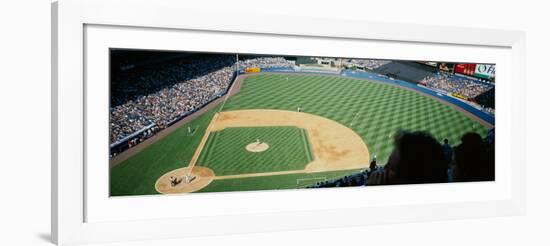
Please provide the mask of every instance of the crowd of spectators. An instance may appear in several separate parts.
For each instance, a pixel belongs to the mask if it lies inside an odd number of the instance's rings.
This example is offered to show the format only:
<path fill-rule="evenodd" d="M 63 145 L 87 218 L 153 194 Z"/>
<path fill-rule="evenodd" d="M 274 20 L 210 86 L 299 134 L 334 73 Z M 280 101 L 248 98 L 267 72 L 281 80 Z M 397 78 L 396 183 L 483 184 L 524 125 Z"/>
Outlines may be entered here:
<path fill-rule="evenodd" d="M 364 68 L 369 70 L 373 70 L 387 64 L 391 62 L 391 61 L 384 60 L 380 60 L 362 59 L 351 59 L 350 63 L 364 67 Z"/>
<path fill-rule="evenodd" d="M 187 113 L 199 108 L 224 92 L 231 82 L 233 72 L 231 60 L 226 57 L 202 57 L 196 58 L 190 63 L 176 62 L 159 66 L 154 69 L 146 69 L 142 71 L 134 71 L 128 76 L 113 83 L 118 85 L 111 98 L 110 121 L 111 126 L 110 137 L 111 143 L 115 142 L 144 128 L 149 125 L 154 124 L 161 129 L 166 127 L 174 120 Z"/>
<path fill-rule="evenodd" d="M 117 74 L 113 77 L 111 85 L 110 130 L 110 144 L 115 143 L 124 139 L 128 147 L 133 146 L 153 135 L 184 116 L 197 110 L 219 97 L 224 95 L 231 84 L 234 75 L 236 58 L 231 55 L 205 55 L 201 56 L 193 56 L 141 69 L 135 69 Z M 281 57 L 260 57 L 240 61 L 241 67 L 287 67 L 294 66 L 294 62 L 285 59 Z M 131 139 L 125 139 L 151 125 L 155 127 L 146 130 Z"/>
<path fill-rule="evenodd" d="M 199 55 L 185 57 L 178 59 L 120 72 L 116 71 L 112 72 L 111 81 L 111 107 L 117 106 L 142 96 L 154 93 L 164 88 L 169 88 L 175 85 L 189 80 L 218 70 L 224 67 L 231 67 L 234 63 L 234 56 L 226 55 Z"/>
<path fill-rule="evenodd" d="M 241 60 L 239 62 L 239 69 L 243 69 L 248 67 L 271 68 L 292 68 L 295 66 L 295 62 L 290 60 L 288 60 L 282 57 L 255 57 L 257 58 L 252 58 Z"/>
<path fill-rule="evenodd" d="M 401 132 L 395 139 L 394 148 L 387 163 L 382 167 L 378 166 L 375 157 L 371 162 L 369 168 L 363 171 L 336 179 L 319 182 L 307 188 L 339 187 L 381 185 L 459 182 L 480 181 L 494 181 L 495 176 L 494 137 L 494 129 L 487 134 L 484 140 L 478 133 L 467 133 L 462 136 L 461 143 L 452 148 L 447 139 L 440 143 L 429 134 L 424 132 Z"/>
<path fill-rule="evenodd" d="M 472 79 L 451 74 L 438 72 L 438 73 L 427 77 L 421 80 L 419 83 L 432 88 L 458 94 L 467 98 L 473 98 L 489 90 L 494 87 L 486 83 L 482 83 Z"/>
<path fill-rule="evenodd" d="M 486 113 L 493 115 L 495 115 L 495 109 L 493 108 L 488 107 L 481 105 L 481 110 Z"/>

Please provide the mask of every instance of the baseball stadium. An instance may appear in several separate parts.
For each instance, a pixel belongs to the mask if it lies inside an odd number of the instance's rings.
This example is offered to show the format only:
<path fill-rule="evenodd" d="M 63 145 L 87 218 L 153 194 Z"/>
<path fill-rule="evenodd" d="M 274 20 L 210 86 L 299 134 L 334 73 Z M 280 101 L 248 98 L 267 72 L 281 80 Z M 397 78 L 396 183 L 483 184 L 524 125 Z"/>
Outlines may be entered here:
<path fill-rule="evenodd" d="M 477 181 L 494 181 L 494 119 L 495 64 L 482 64 L 319 57 L 186 52 L 110 49 L 110 117 L 109 134 L 110 195 L 117 196 L 313 188 Z"/>

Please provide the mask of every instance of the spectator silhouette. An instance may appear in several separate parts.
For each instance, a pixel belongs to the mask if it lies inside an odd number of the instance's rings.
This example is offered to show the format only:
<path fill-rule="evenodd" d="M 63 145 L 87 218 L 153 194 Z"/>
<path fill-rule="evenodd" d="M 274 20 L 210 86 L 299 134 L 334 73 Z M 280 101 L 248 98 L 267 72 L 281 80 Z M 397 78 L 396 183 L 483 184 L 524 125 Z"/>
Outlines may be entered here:
<path fill-rule="evenodd" d="M 394 149 L 383 171 L 373 172 L 369 178 L 368 185 L 389 184 L 407 184 L 430 183 L 436 183 L 447 182 L 447 165 L 442 147 L 432 136 L 424 132 L 400 132 L 395 139 Z"/>
<path fill-rule="evenodd" d="M 461 144 L 456 147 L 454 152 L 453 159 L 456 169 L 454 175 L 454 181 L 460 182 L 473 181 L 493 181 L 495 173 L 494 164 L 494 157 L 491 157 L 492 151 L 488 147 L 479 134 L 475 133 L 466 133 L 461 139 Z"/>
<path fill-rule="evenodd" d="M 374 172 L 380 168 L 377 166 L 377 162 L 376 158 L 373 158 L 369 165 L 369 168 L 367 172 L 367 175 L 369 175 L 373 172 Z"/>
<path fill-rule="evenodd" d="M 446 162 L 448 166 L 447 177 L 448 175 L 448 180 L 449 182 L 453 182 L 453 179 L 454 167 L 452 163 L 453 148 L 449 145 L 449 143 L 448 139 L 445 138 L 442 147 L 445 157 Z"/>
<path fill-rule="evenodd" d="M 450 163 L 452 159 L 452 152 L 453 152 L 452 148 L 449 144 L 449 140 L 445 138 L 442 147 L 447 163 Z"/>

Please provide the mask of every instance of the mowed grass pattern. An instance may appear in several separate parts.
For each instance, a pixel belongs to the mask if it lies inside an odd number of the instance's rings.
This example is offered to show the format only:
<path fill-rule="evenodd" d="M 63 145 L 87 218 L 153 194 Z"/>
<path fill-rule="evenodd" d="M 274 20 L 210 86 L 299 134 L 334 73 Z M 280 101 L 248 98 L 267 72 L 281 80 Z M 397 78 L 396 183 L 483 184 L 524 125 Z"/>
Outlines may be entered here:
<path fill-rule="evenodd" d="M 199 193 L 208 192 L 233 191 L 248 191 L 261 190 L 284 189 L 304 188 L 322 181 L 337 179 L 360 171 L 362 170 L 357 169 L 355 170 L 331 171 L 325 172 L 276 175 L 256 177 L 252 177 L 233 179 L 214 180 L 210 185 L 198 191 Z"/>
<path fill-rule="evenodd" d="M 441 142 L 445 137 L 449 139 L 452 145 L 458 144 L 461 136 L 465 133 L 471 131 L 476 132 L 484 136 L 488 130 L 477 121 L 468 117 L 461 112 L 435 99 L 407 89 L 385 84 L 356 79 L 331 76 L 273 74 L 260 74 L 246 79 L 239 93 L 231 97 L 222 109 L 225 111 L 243 109 L 271 109 L 296 110 L 298 106 L 305 112 L 329 118 L 349 127 L 362 137 L 372 155 L 376 155 L 382 165 L 386 162 L 393 147 L 393 137 L 396 131 L 400 130 L 417 131 L 427 131 Z"/>
<path fill-rule="evenodd" d="M 289 126 L 285 127 L 233 127 L 210 133 L 209 137 L 196 164 L 200 166 L 205 166 L 211 168 L 217 176 L 252 173 L 258 173 L 282 171 L 295 170 L 302 170 L 312 159 L 306 137 L 305 130 L 294 126 Z M 257 139 L 268 144 L 269 148 L 265 151 L 261 152 L 250 152 L 245 149 L 248 144 L 256 142 Z"/>

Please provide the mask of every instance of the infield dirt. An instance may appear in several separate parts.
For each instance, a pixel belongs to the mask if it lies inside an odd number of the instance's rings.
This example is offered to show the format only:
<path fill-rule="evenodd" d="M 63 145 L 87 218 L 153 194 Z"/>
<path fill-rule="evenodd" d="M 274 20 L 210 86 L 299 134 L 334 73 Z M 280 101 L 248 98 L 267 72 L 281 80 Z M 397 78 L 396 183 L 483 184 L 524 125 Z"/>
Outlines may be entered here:
<path fill-rule="evenodd" d="M 306 130 L 314 156 L 314 160 L 307 165 L 305 170 L 309 172 L 353 169 L 367 166 L 370 159 L 368 148 L 359 135 L 349 128 L 335 121 L 315 115 L 307 113 L 282 110 L 268 110 L 261 109 L 257 110 L 240 110 L 221 112 L 211 131 L 216 131 L 221 130 L 227 127 L 247 127 L 270 126 L 295 126 Z"/>

